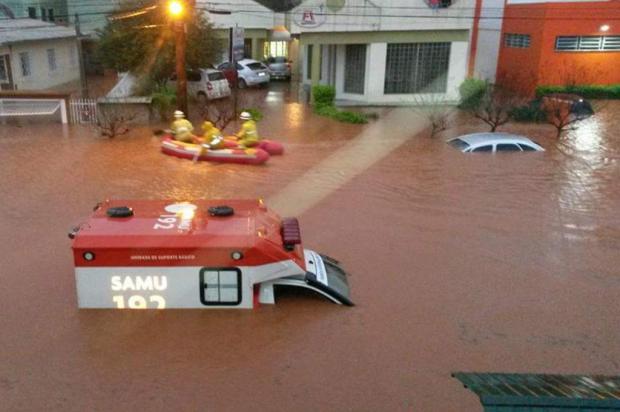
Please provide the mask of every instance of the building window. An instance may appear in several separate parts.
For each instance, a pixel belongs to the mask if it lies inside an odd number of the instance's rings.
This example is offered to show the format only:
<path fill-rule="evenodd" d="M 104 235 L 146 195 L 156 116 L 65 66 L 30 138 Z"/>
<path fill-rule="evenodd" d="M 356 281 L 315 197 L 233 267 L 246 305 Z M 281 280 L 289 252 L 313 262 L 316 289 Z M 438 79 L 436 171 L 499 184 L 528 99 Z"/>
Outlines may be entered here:
<path fill-rule="evenodd" d="M 344 85 L 344 93 L 364 94 L 365 75 L 366 57 L 366 44 L 356 45 L 346 45 L 345 54 Z"/>
<path fill-rule="evenodd" d="M 27 77 L 31 75 L 30 57 L 28 52 L 20 52 L 19 56 L 21 71 L 23 77 Z"/>
<path fill-rule="evenodd" d="M 43 21 L 47 21 L 47 16 L 46 9 L 42 7 L 41 8 L 41 20 Z"/>
<path fill-rule="evenodd" d="M 242 301 L 241 276 L 241 271 L 237 268 L 204 268 L 200 270 L 200 298 L 203 305 L 225 305 L 232 306 L 237 305 Z"/>
<path fill-rule="evenodd" d="M 49 10 L 48 8 L 48 19 L 50 22 L 54 22 L 55 20 L 54 13 L 54 9 L 50 8 Z"/>
<path fill-rule="evenodd" d="M 57 65 L 55 53 L 55 49 L 47 49 L 48 69 L 52 72 L 57 70 Z"/>
<path fill-rule="evenodd" d="M 268 41 L 270 42 L 265 42 L 264 47 L 264 54 L 266 58 L 271 57 L 288 57 L 288 42 L 284 41 Z"/>
<path fill-rule="evenodd" d="M 387 52 L 384 94 L 442 93 L 446 93 L 451 43 L 445 43 L 422 43 L 388 44 Z"/>
<path fill-rule="evenodd" d="M 28 7 L 28 17 L 32 19 L 36 19 L 37 17 L 37 12 L 35 7 Z"/>
<path fill-rule="evenodd" d="M 0 82 L 5 82 L 9 80 L 8 63 L 8 56 L 0 55 Z"/>
<path fill-rule="evenodd" d="M 555 51 L 581 51 L 588 52 L 611 51 L 620 51 L 620 36 L 558 36 L 556 38 Z"/>
<path fill-rule="evenodd" d="M 514 48 L 529 48 L 530 46 L 531 39 L 530 35 L 526 34 L 522 34 L 506 33 L 504 39 L 504 43 L 505 47 Z"/>
<path fill-rule="evenodd" d="M 311 80 L 312 76 L 312 67 L 313 49 L 313 45 L 311 44 L 307 46 L 306 71 L 306 79 Z"/>

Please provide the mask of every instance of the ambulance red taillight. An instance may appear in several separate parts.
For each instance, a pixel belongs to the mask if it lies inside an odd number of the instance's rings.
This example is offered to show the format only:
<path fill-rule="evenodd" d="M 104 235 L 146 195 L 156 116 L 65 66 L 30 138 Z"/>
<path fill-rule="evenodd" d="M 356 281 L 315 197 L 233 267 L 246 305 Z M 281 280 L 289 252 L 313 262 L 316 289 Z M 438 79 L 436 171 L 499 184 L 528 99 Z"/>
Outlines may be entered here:
<path fill-rule="evenodd" d="M 295 246 L 301 244 L 301 235 L 299 225 L 297 218 L 282 218 L 282 224 L 281 233 L 283 242 L 285 249 L 289 250 L 293 250 Z"/>

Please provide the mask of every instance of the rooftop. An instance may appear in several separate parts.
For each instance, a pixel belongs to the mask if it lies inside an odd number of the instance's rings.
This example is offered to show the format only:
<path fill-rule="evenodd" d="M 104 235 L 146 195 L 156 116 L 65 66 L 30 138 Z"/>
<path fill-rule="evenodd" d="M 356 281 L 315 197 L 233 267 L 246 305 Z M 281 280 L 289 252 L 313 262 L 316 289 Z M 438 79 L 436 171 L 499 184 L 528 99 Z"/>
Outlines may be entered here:
<path fill-rule="evenodd" d="M 22 18 L 16 19 L 0 19 L 0 45 L 31 41 L 46 40 L 75 37 L 76 35 L 74 30 L 70 28 L 38 20 Z"/>
<path fill-rule="evenodd" d="M 143 247 L 163 247 L 168 246 L 197 248 L 240 247 L 252 247 L 260 237 L 279 240 L 280 234 L 280 220 L 263 205 L 261 201 L 253 200 L 197 200 L 189 202 L 179 202 L 172 200 L 115 200 L 103 202 L 88 221 L 82 225 L 75 239 L 74 246 L 79 248 L 83 246 L 104 248 Z M 235 210 L 233 216 L 213 217 L 208 212 L 209 207 L 227 204 Z M 134 209 L 131 217 L 112 218 L 107 215 L 108 208 L 126 206 Z"/>

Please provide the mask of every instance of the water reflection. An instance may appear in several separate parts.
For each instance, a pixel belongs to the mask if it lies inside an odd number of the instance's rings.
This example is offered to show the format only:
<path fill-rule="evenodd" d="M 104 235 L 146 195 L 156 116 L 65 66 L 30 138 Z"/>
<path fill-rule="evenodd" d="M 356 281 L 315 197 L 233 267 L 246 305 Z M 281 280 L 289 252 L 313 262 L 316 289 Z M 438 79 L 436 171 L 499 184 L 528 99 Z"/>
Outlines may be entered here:
<path fill-rule="evenodd" d="M 593 155 L 601 156 L 604 149 L 601 145 L 602 141 L 602 135 L 601 122 L 600 118 L 596 116 L 593 116 L 576 124 L 575 128 L 567 134 L 566 140 L 570 141 L 573 148 L 578 151 L 586 151 Z"/>

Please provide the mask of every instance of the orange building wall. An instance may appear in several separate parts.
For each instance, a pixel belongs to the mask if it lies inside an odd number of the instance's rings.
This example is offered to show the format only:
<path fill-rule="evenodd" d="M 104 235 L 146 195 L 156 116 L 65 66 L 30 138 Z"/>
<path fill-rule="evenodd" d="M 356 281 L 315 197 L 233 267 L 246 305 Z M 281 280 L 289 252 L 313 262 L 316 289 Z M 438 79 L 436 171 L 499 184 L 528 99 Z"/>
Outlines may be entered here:
<path fill-rule="evenodd" d="M 556 36 L 567 35 L 620 35 L 620 0 L 605 2 L 579 2 L 507 5 L 502 30 L 502 43 L 499 56 L 497 76 L 498 81 L 524 93 L 533 94 L 536 85 L 593 84 L 609 84 L 620 83 L 620 51 L 609 52 L 555 52 Z M 504 47 L 503 42 L 505 33 L 531 34 L 531 46 L 525 49 Z M 607 23 L 611 29 L 606 32 L 601 32 L 600 27 Z"/>

